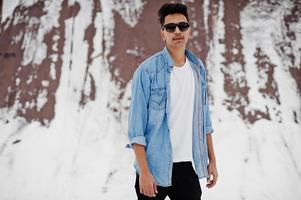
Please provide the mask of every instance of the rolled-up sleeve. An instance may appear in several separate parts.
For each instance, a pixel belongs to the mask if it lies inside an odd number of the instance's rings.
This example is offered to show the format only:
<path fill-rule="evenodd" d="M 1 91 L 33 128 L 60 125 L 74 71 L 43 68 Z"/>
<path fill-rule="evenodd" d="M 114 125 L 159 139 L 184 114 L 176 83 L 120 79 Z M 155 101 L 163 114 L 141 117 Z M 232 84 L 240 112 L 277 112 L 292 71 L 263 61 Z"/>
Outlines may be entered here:
<path fill-rule="evenodd" d="M 141 66 L 139 66 L 136 70 L 133 76 L 132 84 L 131 89 L 131 102 L 129 110 L 128 125 L 128 135 L 129 143 L 126 147 L 131 148 L 134 143 L 146 146 L 145 132 L 148 118 L 148 105 L 150 94 L 150 79 L 149 74 L 146 69 Z"/>

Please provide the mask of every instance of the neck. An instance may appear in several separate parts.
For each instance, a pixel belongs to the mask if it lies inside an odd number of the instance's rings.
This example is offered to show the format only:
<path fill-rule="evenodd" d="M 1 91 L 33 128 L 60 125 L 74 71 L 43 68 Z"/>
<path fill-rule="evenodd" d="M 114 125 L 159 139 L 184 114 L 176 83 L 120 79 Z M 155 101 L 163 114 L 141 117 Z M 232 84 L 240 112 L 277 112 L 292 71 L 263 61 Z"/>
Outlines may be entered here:
<path fill-rule="evenodd" d="M 174 66 L 182 66 L 184 65 L 186 56 L 185 55 L 185 48 L 182 48 L 178 49 L 180 48 L 174 49 L 176 48 L 167 47 L 168 50 L 172 58 L 174 63 L 173 62 Z"/>

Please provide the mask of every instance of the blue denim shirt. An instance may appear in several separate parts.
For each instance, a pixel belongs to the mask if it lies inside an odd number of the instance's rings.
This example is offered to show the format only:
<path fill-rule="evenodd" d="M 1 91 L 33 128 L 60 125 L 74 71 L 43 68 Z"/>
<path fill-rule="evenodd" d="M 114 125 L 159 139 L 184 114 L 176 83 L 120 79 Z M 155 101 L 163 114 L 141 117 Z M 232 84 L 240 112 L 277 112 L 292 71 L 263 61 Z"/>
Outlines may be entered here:
<path fill-rule="evenodd" d="M 172 154 L 172 148 L 169 129 L 170 103 L 170 73 L 173 68 L 173 61 L 166 47 L 162 51 L 155 54 L 146 60 L 138 67 L 134 73 L 132 83 L 131 103 L 129 111 L 128 138 L 129 137 L 130 144 L 127 145 L 130 149 L 134 143 L 144 145 L 146 150 L 147 162 L 150 170 L 156 181 L 157 185 L 166 187 L 171 185 L 173 161 Z M 208 155 L 206 135 L 213 132 L 209 113 L 206 86 L 206 72 L 203 63 L 193 54 L 186 49 L 185 53 L 192 67 L 195 81 L 195 96 L 193 118 L 193 160 L 196 172 L 200 179 L 208 176 L 207 166 L 208 164 Z M 134 165 L 137 173 L 141 174 L 137 160 Z"/>

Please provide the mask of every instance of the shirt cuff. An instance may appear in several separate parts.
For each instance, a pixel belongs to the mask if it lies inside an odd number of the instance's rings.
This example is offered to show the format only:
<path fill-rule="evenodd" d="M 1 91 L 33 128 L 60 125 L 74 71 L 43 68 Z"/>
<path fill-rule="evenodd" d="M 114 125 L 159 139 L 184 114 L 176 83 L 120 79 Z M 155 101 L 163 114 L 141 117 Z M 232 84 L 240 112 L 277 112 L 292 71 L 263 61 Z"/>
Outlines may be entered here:
<path fill-rule="evenodd" d="M 144 136 L 137 136 L 133 138 L 132 138 L 129 144 L 126 145 L 126 148 L 133 148 L 133 144 L 139 144 L 145 146 L 146 146 L 146 140 Z"/>
<path fill-rule="evenodd" d="M 212 127 L 210 126 L 208 127 L 206 127 L 206 134 L 212 134 L 214 131 Z"/>

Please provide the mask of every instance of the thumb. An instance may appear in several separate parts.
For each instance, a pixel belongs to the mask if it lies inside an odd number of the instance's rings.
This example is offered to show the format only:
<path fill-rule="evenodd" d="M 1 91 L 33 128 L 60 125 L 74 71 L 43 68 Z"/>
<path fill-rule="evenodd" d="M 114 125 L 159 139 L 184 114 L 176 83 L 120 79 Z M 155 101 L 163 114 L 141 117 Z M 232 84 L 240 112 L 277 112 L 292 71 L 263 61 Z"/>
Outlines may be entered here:
<path fill-rule="evenodd" d="M 209 174 L 209 176 L 207 178 L 207 182 L 210 182 L 211 180 L 211 174 Z"/>

